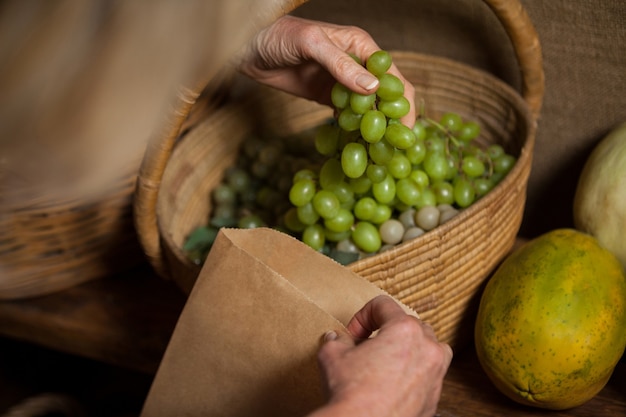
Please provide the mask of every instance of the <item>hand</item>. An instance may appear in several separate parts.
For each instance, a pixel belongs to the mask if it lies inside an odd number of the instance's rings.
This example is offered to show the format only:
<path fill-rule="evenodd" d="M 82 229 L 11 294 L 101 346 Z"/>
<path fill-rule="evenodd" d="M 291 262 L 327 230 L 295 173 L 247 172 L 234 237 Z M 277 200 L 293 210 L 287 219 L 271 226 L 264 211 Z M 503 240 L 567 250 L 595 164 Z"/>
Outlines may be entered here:
<path fill-rule="evenodd" d="M 353 318 L 347 327 L 349 333 L 329 332 L 318 356 L 330 396 L 328 405 L 314 412 L 310 417 L 357 415 L 362 417 L 371 416 L 420 417 L 433 416 L 436 412 L 441 392 L 443 379 L 452 359 L 452 350 L 449 345 L 438 342 L 431 327 L 412 316 L 406 314 L 394 300 L 387 296 L 379 296 L 367 303 Z M 377 334 L 371 338 L 367 338 L 377 330 Z"/>
<path fill-rule="evenodd" d="M 365 62 L 371 54 L 381 49 L 366 31 L 353 26 L 344 26 L 308 20 L 287 15 L 279 19 L 270 26 L 257 34 L 240 57 L 239 68 L 241 72 L 262 83 L 317 102 L 330 105 L 330 91 L 336 80 L 353 91 L 362 94 L 372 94 L 378 87 L 378 80 L 348 54 L 353 54 Z M 415 91 L 413 85 L 404 78 L 396 66 L 392 65 L 389 72 L 399 77 L 405 83 L 405 96 L 411 104 L 410 112 L 400 120 L 411 128 L 415 122 Z"/>

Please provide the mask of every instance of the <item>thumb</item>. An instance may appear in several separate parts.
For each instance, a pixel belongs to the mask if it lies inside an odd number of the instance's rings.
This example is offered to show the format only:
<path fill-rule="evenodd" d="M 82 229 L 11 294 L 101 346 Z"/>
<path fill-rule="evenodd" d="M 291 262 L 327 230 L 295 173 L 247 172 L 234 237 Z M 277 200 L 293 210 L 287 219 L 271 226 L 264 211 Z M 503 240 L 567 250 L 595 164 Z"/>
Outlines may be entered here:
<path fill-rule="evenodd" d="M 334 78 L 352 91 L 362 94 L 371 94 L 377 89 L 379 82 L 377 78 L 372 74 L 362 65 L 356 62 L 351 56 L 344 52 L 336 49 L 332 55 L 318 58 L 327 60 L 327 68 Z"/>
<path fill-rule="evenodd" d="M 355 342 L 351 335 L 344 331 L 336 331 L 332 330 L 327 332 L 324 336 L 324 343 L 333 342 L 338 342 L 343 344 L 349 347 L 355 347 Z"/>
<path fill-rule="evenodd" d="M 339 357 L 345 352 L 355 347 L 355 341 L 346 331 L 327 331 L 323 339 L 323 344 L 319 352 L 319 358 L 322 363 L 329 364 Z"/>

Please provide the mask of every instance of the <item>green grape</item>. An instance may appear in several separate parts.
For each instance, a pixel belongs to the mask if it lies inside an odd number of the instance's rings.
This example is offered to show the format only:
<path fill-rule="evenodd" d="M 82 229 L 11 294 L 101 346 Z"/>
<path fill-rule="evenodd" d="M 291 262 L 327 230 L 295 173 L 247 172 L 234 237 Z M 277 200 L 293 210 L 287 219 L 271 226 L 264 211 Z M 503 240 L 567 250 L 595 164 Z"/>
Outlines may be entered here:
<path fill-rule="evenodd" d="M 448 165 L 448 171 L 446 176 L 445 179 L 450 180 L 452 180 L 459 175 L 459 167 L 460 163 L 459 160 L 459 156 L 455 153 L 448 155 L 446 158 Z"/>
<path fill-rule="evenodd" d="M 387 127 L 386 123 L 387 123 L 385 115 L 381 111 L 375 110 L 368 110 L 362 117 L 360 125 L 360 133 L 364 140 L 370 143 L 375 143 L 381 140 L 385 133 Z"/>
<path fill-rule="evenodd" d="M 341 164 L 343 171 L 348 178 L 358 178 L 364 174 L 368 164 L 368 154 L 367 150 L 363 144 L 357 142 L 353 142 L 346 145 L 343 150 L 341 156 Z"/>
<path fill-rule="evenodd" d="M 336 249 L 339 252 L 349 254 L 357 255 L 357 258 L 353 260 L 358 260 L 358 255 L 359 249 L 349 237 L 347 238 L 337 242 Z"/>
<path fill-rule="evenodd" d="M 429 123 L 425 125 L 426 136 L 426 139 L 435 138 L 443 138 L 445 137 L 444 132 L 441 128 L 435 125 L 431 124 L 427 121 L 423 121 L 426 123 Z"/>
<path fill-rule="evenodd" d="M 408 114 L 410 109 L 410 103 L 403 95 L 397 99 L 388 101 L 384 100 L 379 101 L 378 106 L 378 110 L 382 111 L 388 118 L 395 119 L 399 119 Z"/>
<path fill-rule="evenodd" d="M 315 193 L 312 201 L 313 207 L 318 214 L 325 219 L 329 219 L 335 217 L 338 213 L 341 208 L 339 199 L 332 191 L 326 190 L 320 190 Z"/>
<path fill-rule="evenodd" d="M 390 203 L 394 200 L 396 193 L 396 187 L 394 179 L 389 173 L 386 178 L 382 181 L 378 183 L 372 184 L 372 193 L 377 202 L 381 204 L 386 204 Z"/>
<path fill-rule="evenodd" d="M 234 215 L 230 215 L 224 216 L 217 212 L 214 212 L 209 222 L 210 226 L 217 228 L 226 227 L 236 227 L 238 220 Z"/>
<path fill-rule="evenodd" d="M 382 242 L 387 243 L 385 244 L 395 245 L 401 242 L 405 231 L 403 224 L 397 219 L 389 219 L 381 224 L 379 227 L 379 233 L 381 237 Z"/>
<path fill-rule="evenodd" d="M 375 143 L 370 144 L 368 147 L 368 152 L 369 156 L 373 162 L 379 165 L 386 165 L 392 158 L 395 152 L 394 148 L 385 138 Z"/>
<path fill-rule="evenodd" d="M 364 197 L 355 202 L 353 211 L 357 219 L 364 220 L 369 220 L 373 218 L 375 213 L 376 208 L 379 204 L 373 198 L 369 197 Z"/>
<path fill-rule="evenodd" d="M 429 186 L 430 182 L 430 178 L 429 178 L 427 173 L 423 170 L 418 168 L 414 168 L 409 176 L 420 188 L 424 188 Z"/>
<path fill-rule="evenodd" d="M 225 176 L 226 182 L 236 193 L 242 191 L 246 189 L 250 186 L 250 176 L 246 170 L 237 167 L 233 167 L 233 168 L 227 171 Z"/>
<path fill-rule="evenodd" d="M 349 104 L 351 92 L 347 87 L 337 82 L 333 86 L 331 90 L 331 101 L 334 106 L 338 109 L 342 109 L 346 108 Z"/>
<path fill-rule="evenodd" d="M 445 181 L 438 181 L 433 184 L 431 188 L 435 195 L 437 204 L 453 204 L 455 200 L 454 199 L 454 189 L 453 185 L 449 182 Z"/>
<path fill-rule="evenodd" d="M 378 204 L 375 209 L 374 214 L 370 221 L 371 223 L 376 224 L 380 224 L 389 219 L 390 219 L 393 213 L 392 209 L 389 205 L 383 204 Z"/>
<path fill-rule="evenodd" d="M 495 159 L 494 158 L 493 163 L 494 171 L 497 173 L 504 174 L 508 173 L 512 168 L 516 162 L 516 158 L 511 155 L 505 154 Z"/>
<path fill-rule="evenodd" d="M 243 217 L 238 221 L 237 227 L 243 229 L 249 229 L 266 226 L 266 224 L 261 218 L 261 217 L 255 214 L 250 214 Z"/>
<path fill-rule="evenodd" d="M 332 184 L 325 189 L 333 192 L 339 200 L 341 204 L 352 202 L 354 199 L 354 193 L 351 186 L 345 181 L 340 182 Z"/>
<path fill-rule="evenodd" d="M 445 153 L 446 151 L 446 142 L 444 138 L 437 136 L 430 136 L 429 138 L 425 140 L 425 144 L 427 151 Z"/>
<path fill-rule="evenodd" d="M 466 156 L 462 159 L 461 168 L 464 173 L 469 177 L 474 178 L 482 176 L 485 172 L 485 165 L 481 160 L 474 156 Z"/>
<path fill-rule="evenodd" d="M 351 230 L 349 230 L 341 232 L 334 232 L 326 228 L 325 229 L 324 231 L 326 240 L 332 242 L 340 242 L 345 240 L 350 239 L 351 234 Z"/>
<path fill-rule="evenodd" d="M 270 166 L 274 166 L 277 164 L 283 153 L 282 146 L 277 143 L 272 144 L 268 144 L 261 149 L 258 154 L 257 159 L 260 163 Z"/>
<path fill-rule="evenodd" d="M 356 224 L 352 233 L 352 239 L 358 248 L 367 253 L 374 253 L 378 251 L 382 245 L 378 228 L 371 223 L 365 221 L 361 221 Z"/>
<path fill-rule="evenodd" d="M 236 193 L 234 189 L 230 186 L 226 184 L 219 184 L 213 189 L 212 194 L 213 201 L 217 204 L 231 204 L 235 202 L 236 198 Z"/>
<path fill-rule="evenodd" d="M 485 195 L 494 187 L 494 181 L 490 178 L 477 178 L 473 180 L 475 192 L 477 198 L 481 197 Z"/>
<path fill-rule="evenodd" d="M 445 179 L 448 174 L 449 167 L 448 162 L 445 156 L 442 152 L 427 152 L 422 165 L 424 170 L 427 174 L 431 180 L 440 180 Z"/>
<path fill-rule="evenodd" d="M 420 188 L 416 182 L 409 178 L 405 178 L 397 181 L 396 186 L 396 191 L 397 197 L 400 201 L 408 206 L 413 206 L 418 203 L 421 192 Z"/>
<path fill-rule="evenodd" d="M 412 129 L 414 134 L 415 135 L 417 140 L 425 141 L 426 137 L 426 129 L 424 125 L 420 121 L 416 121 Z"/>
<path fill-rule="evenodd" d="M 479 124 L 475 122 L 471 121 L 467 121 L 462 124 L 456 136 L 459 139 L 464 142 L 469 142 L 475 139 L 479 136 L 481 130 Z"/>
<path fill-rule="evenodd" d="M 360 128 L 360 124 L 362 115 L 354 112 L 351 107 L 347 107 L 340 111 L 338 118 L 338 123 L 341 128 L 349 132 L 354 131 L 358 131 Z"/>
<path fill-rule="evenodd" d="M 333 232 L 338 233 L 349 231 L 353 225 L 355 219 L 353 213 L 349 210 L 342 208 L 341 207 L 336 216 L 330 219 L 324 219 L 324 226 L 329 230 Z"/>
<path fill-rule="evenodd" d="M 222 223 L 227 224 L 231 224 L 236 223 L 236 206 L 233 202 L 233 204 L 222 204 L 216 205 L 213 209 L 211 214 L 214 219 L 219 218 Z"/>
<path fill-rule="evenodd" d="M 370 55 L 366 62 L 365 66 L 367 70 L 371 73 L 376 76 L 380 76 L 386 73 L 389 69 L 391 67 L 392 61 L 391 55 L 386 51 L 382 50 L 378 50 Z"/>
<path fill-rule="evenodd" d="M 316 192 L 316 184 L 313 180 L 309 179 L 301 179 L 293 184 L 289 192 L 289 200 L 294 206 L 299 207 L 309 203 L 312 199 Z"/>
<path fill-rule="evenodd" d="M 454 184 L 454 198 L 455 202 L 459 207 L 464 208 L 468 207 L 474 202 L 475 198 L 475 191 L 472 183 L 468 180 L 461 177 L 458 177 Z"/>
<path fill-rule="evenodd" d="M 252 159 L 256 158 L 256 156 L 261 148 L 264 146 L 264 142 L 260 139 L 256 137 L 248 137 L 242 146 L 242 154 Z"/>
<path fill-rule="evenodd" d="M 392 177 L 397 179 L 406 178 L 411 174 L 412 170 L 412 166 L 409 160 L 403 152 L 398 149 L 394 154 L 391 160 L 386 165 L 388 173 L 391 174 Z"/>
<path fill-rule="evenodd" d="M 298 218 L 297 207 L 292 207 L 283 215 L 283 221 L 286 227 L 290 230 L 294 232 L 301 232 L 305 229 L 306 225 Z"/>
<path fill-rule="evenodd" d="M 434 206 L 437 204 L 437 200 L 435 192 L 429 187 L 422 189 L 420 194 L 419 199 L 416 205 L 417 208 L 422 208 L 428 206 Z"/>
<path fill-rule="evenodd" d="M 352 92 L 350 96 L 350 107 L 354 113 L 359 114 L 363 114 L 372 109 L 376 100 L 376 94 L 371 94 L 365 95 L 354 92 Z"/>
<path fill-rule="evenodd" d="M 404 85 L 400 78 L 390 73 L 386 73 L 378 76 L 379 82 L 379 86 L 376 91 L 376 95 L 382 100 L 388 101 L 392 101 L 397 99 L 403 96 L 405 90 Z"/>
<path fill-rule="evenodd" d="M 369 164 L 366 170 L 366 174 L 373 184 L 378 183 L 384 180 L 387 176 L 387 169 L 385 166 L 381 166 L 376 164 Z"/>
<path fill-rule="evenodd" d="M 421 207 L 415 214 L 415 221 L 417 226 L 426 231 L 432 230 L 439 225 L 440 213 L 439 209 L 434 206 L 430 205 Z"/>
<path fill-rule="evenodd" d="M 314 224 L 319 220 L 320 216 L 316 211 L 311 201 L 303 206 L 297 207 L 297 217 L 302 223 L 306 225 L 310 225 Z"/>
<path fill-rule="evenodd" d="M 301 179 L 309 179 L 313 180 L 317 179 L 317 174 L 312 169 L 306 168 L 302 168 L 304 169 L 300 169 L 295 172 L 292 178 L 292 182 L 294 183 Z"/>
<path fill-rule="evenodd" d="M 306 244 L 316 250 L 321 251 L 324 246 L 325 242 L 325 238 L 324 227 L 319 224 L 312 224 L 314 225 L 307 226 L 302 233 L 302 237 L 301 240 Z"/>
<path fill-rule="evenodd" d="M 391 145 L 399 149 L 406 149 L 412 146 L 416 141 L 415 135 L 412 130 L 403 124 L 398 123 L 387 126 L 384 136 Z"/>
<path fill-rule="evenodd" d="M 319 176 L 319 183 L 322 189 L 326 189 L 330 187 L 334 184 L 337 184 L 343 182 L 345 178 L 345 174 L 343 170 L 341 162 L 335 158 L 328 158 L 324 163 L 320 169 Z"/>
<path fill-rule="evenodd" d="M 363 195 L 370 191 L 372 183 L 367 176 L 363 176 L 358 178 L 349 180 L 349 183 L 355 195 Z"/>
<path fill-rule="evenodd" d="M 492 144 L 487 147 L 487 153 L 489 158 L 493 160 L 499 158 L 505 154 L 504 148 L 501 145 L 497 144 Z"/>
<path fill-rule="evenodd" d="M 331 124 L 325 124 L 320 126 L 316 133 L 315 137 L 314 142 L 315 147 L 318 153 L 325 156 L 330 156 L 336 153 L 338 149 L 339 137 L 339 127 L 335 125 Z"/>
<path fill-rule="evenodd" d="M 465 156 L 469 155 L 478 157 L 483 153 L 480 147 L 476 145 L 471 143 L 466 143 L 468 144 L 463 144 L 460 148 L 462 151 L 462 155 Z"/>
<path fill-rule="evenodd" d="M 453 132 L 459 131 L 463 124 L 462 118 L 457 113 L 449 112 L 442 115 L 440 119 L 440 124 L 450 131 Z"/>
<path fill-rule="evenodd" d="M 406 155 L 410 162 L 414 165 L 418 165 L 422 163 L 426 154 L 426 147 L 425 143 L 423 139 L 416 139 L 416 140 L 412 146 L 408 147 L 405 151 Z"/>
<path fill-rule="evenodd" d="M 402 211 L 398 216 L 398 220 L 400 220 L 405 228 L 406 229 L 408 229 L 416 226 L 415 222 L 415 218 L 414 218 L 416 211 L 413 207 L 407 209 Z"/>

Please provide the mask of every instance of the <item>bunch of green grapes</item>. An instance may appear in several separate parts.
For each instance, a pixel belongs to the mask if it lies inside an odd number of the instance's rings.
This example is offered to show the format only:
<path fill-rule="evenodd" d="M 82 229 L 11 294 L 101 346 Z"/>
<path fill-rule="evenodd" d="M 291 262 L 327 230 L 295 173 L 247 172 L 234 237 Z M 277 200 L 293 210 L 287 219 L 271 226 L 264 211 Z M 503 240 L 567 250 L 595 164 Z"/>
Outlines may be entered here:
<path fill-rule="evenodd" d="M 427 208 L 450 207 L 457 211 L 468 207 L 492 189 L 514 165 L 515 158 L 505 152 L 501 145 L 494 144 L 483 149 L 473 141 L 480 135 L 480 127 L 476 122 L 463 120 L 457 113 L 449 112 L 434 120 L 420 113 L 413 128 L 408 127 L 399 121 L 410 112 L 410 103 L 404 96 L 404 83 L 388 71 L 393 62 L 388 52 L 381 50 L 372 54 L 365 63 L 367 70 L 379 79 L 379 87 L 375 93 L 366 95 L 356 93 L 336 82 L 330 96 L 338 116 L 330 123 L 320 126 L 314 141 L 317 152 L 325 158 L 319 170 L 305 169 L 295 173 L 289 193 L 289 200 L 293 206 L 284 216 L 284 225 L 293 233 L 299 234 L 302 241 L 316 250 L 322 251 L 330 244 L 343 253 L 349 247 L 362 253 L 371 254 L 403 240 L 398 231 L 390 239 L 387 232 L 391 220 L 397 220 L 402 214 Z M 438 209 L 439 217 L 447 220 L 451 214 Z M 408 226 L 402 229 L 402 233 L 407 233 Z"/>
<path fill-rule="evenodd" d="M 262 138 L 252 135 L 244 140 L 234 164 L 226 170 L 221 181 L 211 192 L 211 210 L 207 224 L 195 228 L 187 237 L 183 246 L 183 251 L 194 264 L 202 264 L 211 248 L 220 228 L 225 227 L 243 228 L 270 227 L 285 231 L 281 221 L 288 209 L 292 207 L 288 197 L 292 183 L 291 179 L 296 172 L 304 170 L 317 170 L 320 162 L 312 146 L 306 146 L 313 142 L 311 131 L 306 131 L 290 137 L 266 137 Z"/>

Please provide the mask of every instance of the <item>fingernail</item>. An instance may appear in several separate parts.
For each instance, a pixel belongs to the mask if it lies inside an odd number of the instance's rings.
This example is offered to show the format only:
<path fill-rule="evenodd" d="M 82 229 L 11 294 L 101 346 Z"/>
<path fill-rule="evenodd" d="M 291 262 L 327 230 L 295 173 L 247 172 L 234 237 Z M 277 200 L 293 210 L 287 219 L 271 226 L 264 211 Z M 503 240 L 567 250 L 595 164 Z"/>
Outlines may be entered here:
<path fill-rule="evenodd" d="M 338 336 L 336 332 L 334 331 L 329 331 L 324 335 L 324 339 L 326 342 L 336 340 Z"/>
<path fill-rule="evenodd" d="M 366 89 L 366 90 L 370 90 L 374 88 L 378 85 L 378 80 L 375 76 L 371 75 L 363 74 L 357 77 L 356 82 L 359 86 Z"/>

